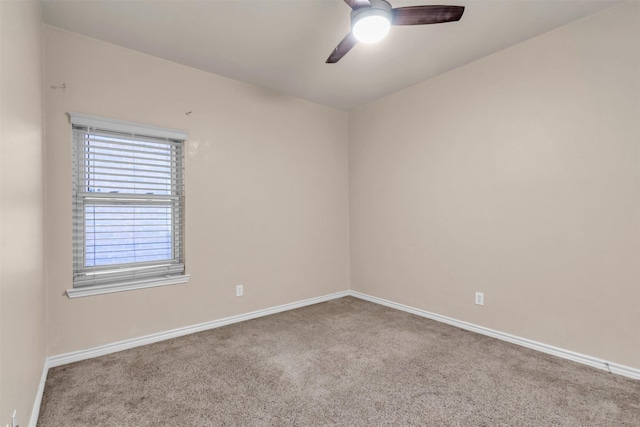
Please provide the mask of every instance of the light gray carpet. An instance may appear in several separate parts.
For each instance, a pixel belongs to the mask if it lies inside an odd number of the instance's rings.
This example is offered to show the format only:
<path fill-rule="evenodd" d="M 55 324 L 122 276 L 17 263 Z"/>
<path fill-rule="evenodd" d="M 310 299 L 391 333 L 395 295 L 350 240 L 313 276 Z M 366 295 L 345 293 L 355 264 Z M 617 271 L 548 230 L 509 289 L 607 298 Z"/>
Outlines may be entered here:
<path fill-rule="evenodd" d="M 611 374 L 388 308 L 349 297 L 63 366 L 49 370 L 38 426 L 140 426 L 159 425 L 192 426 L 325 426 L 640 426 L 640 382 Z"/>

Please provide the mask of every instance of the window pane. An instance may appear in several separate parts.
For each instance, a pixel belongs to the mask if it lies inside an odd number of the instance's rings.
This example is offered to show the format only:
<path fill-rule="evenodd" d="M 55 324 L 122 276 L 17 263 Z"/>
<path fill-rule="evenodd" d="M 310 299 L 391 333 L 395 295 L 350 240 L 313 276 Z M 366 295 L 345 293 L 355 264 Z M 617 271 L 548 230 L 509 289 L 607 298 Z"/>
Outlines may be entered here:
<path fill-rule="evenodd" d="M 86 204 L 85 209 L 85 267 L 168 260 L 173 259 L 172 242 L 172 234 L 173 214 L 171 205 L 109 204 Z"/>
<path fill-rule="evenodd" d="M 172 173 L 176 166 L 172 147 L 165 144 L 160 143 L 132 141 L 124 138 L 112 137 L 101 135 L 87 134 L 85 144 L 85 159 L 87 192 L 167 195 L 172 193 Z"/>

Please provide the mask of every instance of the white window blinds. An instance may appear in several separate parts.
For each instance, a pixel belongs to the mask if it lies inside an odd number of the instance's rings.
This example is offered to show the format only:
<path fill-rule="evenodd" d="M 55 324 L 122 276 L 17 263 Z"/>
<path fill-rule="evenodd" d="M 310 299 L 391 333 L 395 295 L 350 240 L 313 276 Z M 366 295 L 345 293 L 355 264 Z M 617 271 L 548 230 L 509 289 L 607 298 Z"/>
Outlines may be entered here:
<path fill-rule="evenodd" d="M 74 288 L 100 285 L 140 283 L 184 274 L 183 243 L 184 215 L 183 174 L 183 144 L 186 136 L 174 131 L 145 127 L 72 113 L 74 170 L 73 177 L 73 230 Z"/>

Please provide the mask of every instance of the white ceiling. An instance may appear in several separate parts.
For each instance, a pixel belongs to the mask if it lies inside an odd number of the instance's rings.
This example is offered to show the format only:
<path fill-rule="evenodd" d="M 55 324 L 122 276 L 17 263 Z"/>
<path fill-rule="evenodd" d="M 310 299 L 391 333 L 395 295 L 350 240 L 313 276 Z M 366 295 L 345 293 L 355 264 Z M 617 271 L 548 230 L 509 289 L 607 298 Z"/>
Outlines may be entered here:
<path fill-rule="evenodd" d="M 43 18 L 45 23 L 148 54 L 343 110 L 347 110 L 410 86 L 614 5 L 616 0 L 585 1 L 581 0 L 521 0 L 475 1 L 400 0 L 390 1 L 393 7 L 429 4 L 465 5 L 465 13 L 459 22 L 423 26 L 393 27 L 388 37 L 377 45 L 357 45 L 337 64 L 325 64 L 326 58 L 350 29 L 349 8 L 342 0 L 219 0 L 197 1 L 190 0 L 82 1 L 42 0 Z"/>

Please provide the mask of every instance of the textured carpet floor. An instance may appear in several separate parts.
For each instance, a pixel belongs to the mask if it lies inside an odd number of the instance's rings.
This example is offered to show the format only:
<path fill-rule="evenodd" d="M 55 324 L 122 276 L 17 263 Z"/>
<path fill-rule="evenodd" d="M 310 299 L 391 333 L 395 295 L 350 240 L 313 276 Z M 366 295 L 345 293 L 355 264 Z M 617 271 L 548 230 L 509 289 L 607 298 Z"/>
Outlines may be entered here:
<path fill-rule="evenodd" d="M 190 426 L 320 426 L 325 425 L 368 426 L 640 426 L 640 381 L 635 381 L 354 298 L 348 297 L 55 368 L 48 373 L 38 426 L 138 426 L 161 425 Z"/>

